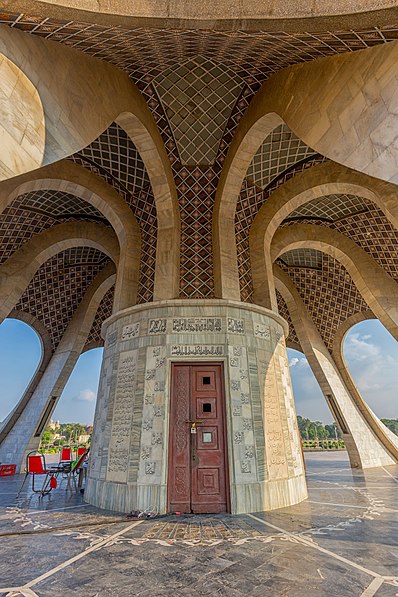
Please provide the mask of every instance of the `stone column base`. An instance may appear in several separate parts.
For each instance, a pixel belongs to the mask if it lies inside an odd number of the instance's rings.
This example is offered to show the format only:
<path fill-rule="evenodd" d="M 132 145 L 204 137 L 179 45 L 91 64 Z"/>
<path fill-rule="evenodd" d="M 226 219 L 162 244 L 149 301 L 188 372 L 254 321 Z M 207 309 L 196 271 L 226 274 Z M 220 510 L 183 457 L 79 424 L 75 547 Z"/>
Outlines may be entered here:
<path fill-rule="evenodd" d="M 173 421 L 170 422 L 170 383 L 172 363 L 222 363 L 224 372 L 228 491 L 230 498 L 230 512 L 237 513 L 270 510 L 298 503 L 307 497 L 303 463 L 288 366 L 284 337 L 287 332 L 287 324 L 280 316 L 261 307 L 226 300 L 173 300 L 136 306 L 115 314 L 104 323 L 103 334 L 106 341 L 100 381 L 85 500 L 98 507 L 124 512 L 152 508 L 163 514 L 168 511 L 167 491 L 169 447 L 169 434 L 174 432 Z"/>

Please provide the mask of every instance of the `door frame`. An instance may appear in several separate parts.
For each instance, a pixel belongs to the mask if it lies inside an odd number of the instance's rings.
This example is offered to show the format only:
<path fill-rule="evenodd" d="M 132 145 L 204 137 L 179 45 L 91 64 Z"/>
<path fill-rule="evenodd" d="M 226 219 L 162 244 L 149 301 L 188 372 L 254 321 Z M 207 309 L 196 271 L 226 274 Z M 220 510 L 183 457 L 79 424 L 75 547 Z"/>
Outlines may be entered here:
<path fill-rule="evenodd" d="M 171 416 L 172 397 L 174 376 L 174 366 L 213 366 L 215 365 L 220 366 L 221 398 L 220 403 L 223 425 L 224 453 L 225 480 L 226 502 L 227 513 L 231 513 L 230 475 L 229 474 L 229 439 L 227 433 L 228 429 L 227 420 L 226 390 L 225 375 L 226 373 L 225 360 L 210 361 L 206 360 L 200 361 L 183 360 L 169 360 L 170 368 L 169 405 L 168 438 L 167 447 L 167 512 L 170 512 L 170 484 L 172 467 L 171 466 L 172 443 Z"/>

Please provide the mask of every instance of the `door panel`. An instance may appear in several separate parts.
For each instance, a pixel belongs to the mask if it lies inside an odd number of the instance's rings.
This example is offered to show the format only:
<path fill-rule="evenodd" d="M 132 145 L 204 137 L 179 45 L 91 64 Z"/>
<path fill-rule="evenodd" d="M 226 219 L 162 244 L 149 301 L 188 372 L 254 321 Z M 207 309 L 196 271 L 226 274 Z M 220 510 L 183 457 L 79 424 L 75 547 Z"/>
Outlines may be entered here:
<path fill-rule="evenodd" d="M 172 375 L 169 468 L 169 509 L 198 513 L 214 513 L 227 511 L 228 502 L 225 438 L 224 400 L 222 378 L 222 364 L 200 365 L 174 364 Z M 197 431 L 191 434 L 191 425 Z"/>

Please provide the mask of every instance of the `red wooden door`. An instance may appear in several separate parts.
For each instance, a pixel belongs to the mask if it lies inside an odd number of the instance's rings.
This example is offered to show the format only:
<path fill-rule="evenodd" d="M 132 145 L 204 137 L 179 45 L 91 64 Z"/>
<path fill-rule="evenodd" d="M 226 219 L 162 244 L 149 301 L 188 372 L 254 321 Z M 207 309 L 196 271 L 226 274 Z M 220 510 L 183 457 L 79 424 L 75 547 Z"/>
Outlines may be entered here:
<path fill-rule="evenodd" d="M 172 383 L 170 429 L 168 490 L 170 511 L 201 513 L 214 513 L 228 511 L 228 483 L 225 434 L 224 399 L 221 364 L 174 364 L 172 371 Z M 197 432 L 191 433 L 192 428 Z"/>

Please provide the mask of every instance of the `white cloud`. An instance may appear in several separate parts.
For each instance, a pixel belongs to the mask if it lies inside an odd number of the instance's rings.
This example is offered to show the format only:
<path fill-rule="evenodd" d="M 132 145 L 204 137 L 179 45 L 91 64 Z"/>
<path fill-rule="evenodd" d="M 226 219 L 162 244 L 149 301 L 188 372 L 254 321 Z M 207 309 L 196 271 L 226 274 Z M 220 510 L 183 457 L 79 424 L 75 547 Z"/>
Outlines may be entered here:
<path fill-rule="evenodd" d="M 299 361 L 299 359 L 294 357 L 290 360 L 289 365 L 290 367 L 294 367 Z"/>
<path fill-rule="evenodd" d="M 96 398 L 96 394 L 93 390 L 89 389 L 85 389 L 80 391 L 77 397 L 77 400 L 85 402 L 93 402 Z"/>

